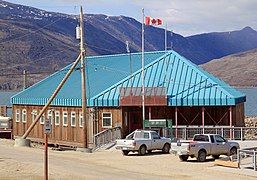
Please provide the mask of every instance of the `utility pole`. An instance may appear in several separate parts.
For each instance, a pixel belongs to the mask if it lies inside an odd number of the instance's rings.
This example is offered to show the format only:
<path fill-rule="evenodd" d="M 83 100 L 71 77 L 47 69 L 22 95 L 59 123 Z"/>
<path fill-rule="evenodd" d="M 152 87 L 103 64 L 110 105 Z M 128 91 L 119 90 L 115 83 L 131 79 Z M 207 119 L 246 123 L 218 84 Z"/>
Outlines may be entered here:
<path fill-rule="evenodd" d="M 82 118 L 84 123 L 83 124 L 83 147 L 81 148 L 88 148 L 88 139 L 87 132 L 88 124 L 88 119 L 86 118 L 87 114 L 86 90 L 86 83 L 85 66 L 85 62 L 86 52 L 84 46 L 84 24 L 83 10 L 81 5 L 80 12 L 80 42 L 81 66 L 81 84 L 82 108 Z"/>
<path fill-rule="evenodd" d="M 27 72 L 25 69 L 23 72 L 23 89 L 24 91 L 27 87 Z"/>

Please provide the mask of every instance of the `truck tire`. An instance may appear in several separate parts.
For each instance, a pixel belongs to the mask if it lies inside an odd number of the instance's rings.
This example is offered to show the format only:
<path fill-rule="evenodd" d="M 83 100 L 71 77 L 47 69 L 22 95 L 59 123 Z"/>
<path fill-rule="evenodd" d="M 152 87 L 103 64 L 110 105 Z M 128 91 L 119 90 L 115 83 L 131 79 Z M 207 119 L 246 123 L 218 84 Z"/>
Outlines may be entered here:
<path fill-rule="evenodd" d="M 166 154 L 170 153 L 170 146 L 167 142 L 163 147 L 162 152 Z"/>
<path fill-rule="evenodd" d="M 130 153 L 129 152 L 128 150 L 122 150 L 122 154 L 126 156 Z"/>
<path fill-rule="evenodd" d="M 206 160 L 206 151 L 204 150 L 200 150 L 198 153 L 197 161 L 200 162 L 205 162 Z"/>
<path fill-rule="evenodd" d="M 220 155 L 213 155 L 211 156 L 215 159 L 219 159 Z"/>
<path fill-rule="evenodd" d="M 237 148 L 236 147 L 232 147 L 230 150 L 230 157 L 232 155 L 236 155 L 237 153 Z"/>
<path fill-rule="evenodd" d="M 145 155 L 147 150 L 145 145 L 141 145 L 138 152 L 140 156 L 141 155 Z"/>
<path fill-rule="evenodd" d="M 179 158 L 181 161 L 187 161 L 188 159 L 188 155 L 180 155 Z"/>

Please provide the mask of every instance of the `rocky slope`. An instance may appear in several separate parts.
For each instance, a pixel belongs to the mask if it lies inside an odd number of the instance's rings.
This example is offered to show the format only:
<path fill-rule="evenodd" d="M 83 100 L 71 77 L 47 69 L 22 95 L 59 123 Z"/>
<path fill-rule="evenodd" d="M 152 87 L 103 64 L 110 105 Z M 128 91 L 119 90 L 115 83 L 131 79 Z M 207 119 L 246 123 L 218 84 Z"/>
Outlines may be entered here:
<path fill-rule="evenodd" d="M 256 77 L 257 71 L 257 49 L 241 53 L 239 53 L 227 56 L 220 59 L 216 59 L 202 65 L 203 68 L 208 71 L 217 76 L 228 83 L 233 86 L 257 86 L 257 75 Z"/>

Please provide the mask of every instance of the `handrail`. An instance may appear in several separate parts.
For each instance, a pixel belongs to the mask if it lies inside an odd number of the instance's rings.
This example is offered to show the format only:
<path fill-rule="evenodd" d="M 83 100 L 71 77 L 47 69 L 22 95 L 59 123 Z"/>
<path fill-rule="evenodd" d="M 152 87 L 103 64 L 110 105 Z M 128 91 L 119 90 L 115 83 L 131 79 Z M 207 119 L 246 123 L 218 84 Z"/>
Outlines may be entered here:
<path fill-rule="evenodd" d="M 94 135 L 94 140 L 95 148 L 99 148 L 100 147 L 111 142 L 113 142 L 117 139 L 120 139 L 121 137 L 121 127 L 119 126 L 111 128 L 110 128 L 102 131 Z"/>

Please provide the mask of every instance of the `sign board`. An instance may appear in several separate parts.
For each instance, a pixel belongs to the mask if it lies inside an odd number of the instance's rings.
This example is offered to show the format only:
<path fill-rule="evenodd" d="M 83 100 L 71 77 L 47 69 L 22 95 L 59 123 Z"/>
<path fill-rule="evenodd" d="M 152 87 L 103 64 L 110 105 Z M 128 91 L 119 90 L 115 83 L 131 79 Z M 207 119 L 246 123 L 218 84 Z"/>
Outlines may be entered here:
<path fill-rule="evenodd" d="M 52 128 L 51 121 L 48 119 L 46 119 L 44 125 L 44 133 L 46 134 L 50 134 L 52 132 Z"/>

